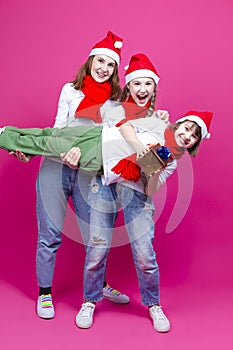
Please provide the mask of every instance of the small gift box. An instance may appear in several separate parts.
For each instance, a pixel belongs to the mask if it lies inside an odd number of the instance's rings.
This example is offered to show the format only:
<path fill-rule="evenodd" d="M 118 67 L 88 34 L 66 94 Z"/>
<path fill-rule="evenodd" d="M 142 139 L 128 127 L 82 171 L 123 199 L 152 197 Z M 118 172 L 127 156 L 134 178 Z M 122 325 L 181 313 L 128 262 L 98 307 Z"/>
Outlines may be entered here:
<path fill-rule="evenodd" d="M 153 145 L 151 146 L 149 151 L 141 157 L 136 160 L 136 161 L 138 165 L 143 171 L 147 176 L 152 176 L 152 175 L 160 170 L 167 165 L 168 162 L 172 161 L 172 157 L 169 148 L 162 146 L 158 143 L 159 144 Z"/>

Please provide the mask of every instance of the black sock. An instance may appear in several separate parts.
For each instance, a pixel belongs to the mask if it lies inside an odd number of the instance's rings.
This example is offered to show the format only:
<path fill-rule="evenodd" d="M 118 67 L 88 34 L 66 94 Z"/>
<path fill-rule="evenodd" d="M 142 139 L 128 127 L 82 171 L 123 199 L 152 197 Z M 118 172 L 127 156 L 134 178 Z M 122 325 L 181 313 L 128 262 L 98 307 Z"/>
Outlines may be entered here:
<path fill-rule="evenodd" d="M 40 287 L 39 292 L 39 296 L 44 295 L 51 294 L 51 291 L 52 287 L 45 287 L 47 288 Z"/>
<path fill-rule="evenodd" d="M 103 288 L 106 287 L 107 283 L 107 281 L 105 279 L 103 286 Z"/>

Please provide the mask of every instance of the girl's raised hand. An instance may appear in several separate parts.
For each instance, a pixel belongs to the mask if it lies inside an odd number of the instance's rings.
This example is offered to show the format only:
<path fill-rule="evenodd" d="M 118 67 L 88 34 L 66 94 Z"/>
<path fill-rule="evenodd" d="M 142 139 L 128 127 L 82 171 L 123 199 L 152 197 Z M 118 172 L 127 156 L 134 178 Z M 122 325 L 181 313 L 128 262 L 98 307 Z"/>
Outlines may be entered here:
<path fill-rule="evenodd" d="M 170 116 L 167 110 L 157 110 L 156 113 L 157 118 L 158 118 L 162 120 L 166 123 L 169 123 L 169 118 Z"/>

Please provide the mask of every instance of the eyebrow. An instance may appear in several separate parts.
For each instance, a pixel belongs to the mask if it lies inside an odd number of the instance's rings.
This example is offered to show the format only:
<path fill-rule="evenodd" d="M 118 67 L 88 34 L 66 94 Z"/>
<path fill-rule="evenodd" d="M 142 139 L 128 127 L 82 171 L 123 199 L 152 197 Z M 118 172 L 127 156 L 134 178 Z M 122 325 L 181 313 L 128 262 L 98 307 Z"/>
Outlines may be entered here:
<path fill-rule="evenodd" d="M 191 128 L 190 129 L 194 132 L 195 136 L 198 136 L 199 138 L 199 129 L 198 125 L 194 122 L 193 121 L 189 121 L 188 122 L 192 124 L 188 126 Z"/>
<path fill-rule="evenodd" d="M 106 59 L 100 55 L 99 56 L 98 54 L 97 59 L 103 59 L 101 60 L 106 61 Z M 110 62 L 107 63 L 110 64 L 111 64 L 115 66 L 116 64 L 116 62 L 114 61 Z"/>

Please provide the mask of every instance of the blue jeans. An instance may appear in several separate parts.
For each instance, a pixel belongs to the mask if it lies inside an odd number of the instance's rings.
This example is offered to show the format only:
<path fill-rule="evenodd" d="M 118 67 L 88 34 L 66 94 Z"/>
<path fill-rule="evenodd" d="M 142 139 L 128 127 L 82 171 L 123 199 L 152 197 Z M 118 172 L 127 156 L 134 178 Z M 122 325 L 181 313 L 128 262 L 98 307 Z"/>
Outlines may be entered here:
<path fill-rule="evenodd" d="M 152 199 L 144 194 L 136 191 L 128 187 L 117 184 L 113 184 L 109 186 L 103 186 L 100 179 L 93 178 L 89 195 L 89 204 L 91 208 L 90 215 L 90 221 L 91 225 L 90 232 L 90 239 L 86 248 L 86 256 L 84 274 L 84 299 L 91 302 L 96 302 L 102 299 L 103 295 L 102 289 L 107 258 L 110 249 L 114 225 L 119 207 L 121 204 L 124 214 L 125 224 L 127 229 L 130 242 L 139 283 L 140 291 L 143 304 L 149 306 L 159 303 L 160 296 L 159 285 L 159 270 L 153 245 L 154 233 L 154 222 L 153 220 L 154 208 Z"/>
<path fill-rule="evenodd" d="M 58 162 L 46 158 L 43 163 L 38 176 L 36 185 L 37 193 L 37 207 L 38 233 L 38 241 L 36 257 L 36 265 L 37 277 L 39 286 L 44 288 L 52 286 L 52 282 L 53 278 L 56 259 L 56 253 L 62 242 L 62 231 L 67 208 L 68 197 L 72 197 L 73 202 L 80 230 L 85 244 L 89 239 L 89 224 L 90 220 L 89 211 L 89 207 L 87 203 L 88 194 L 90 186 L 91 177 Z"/>

